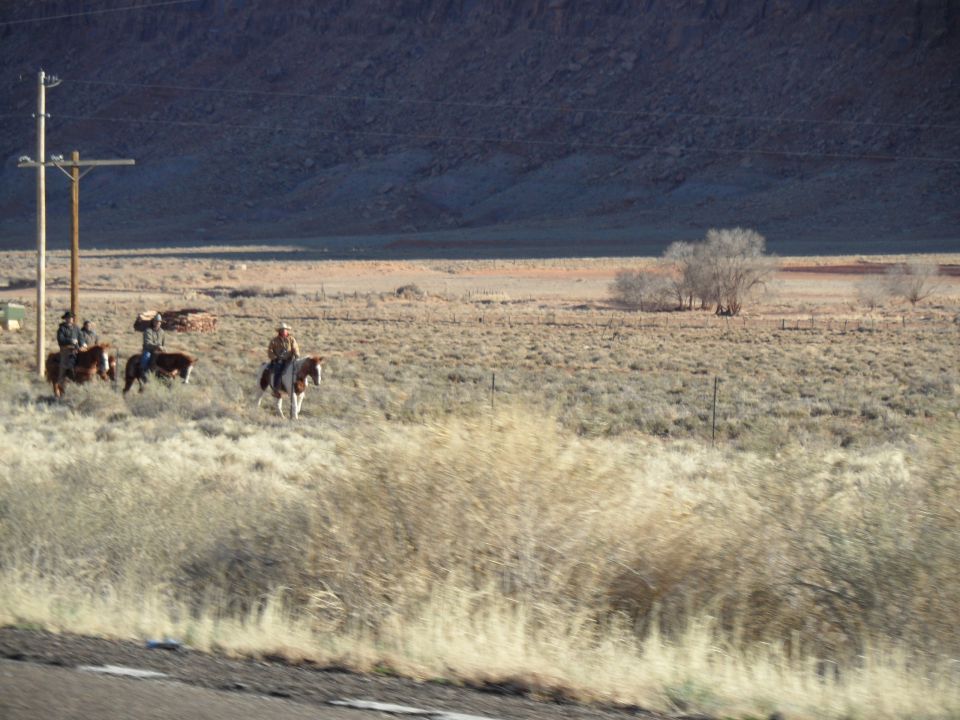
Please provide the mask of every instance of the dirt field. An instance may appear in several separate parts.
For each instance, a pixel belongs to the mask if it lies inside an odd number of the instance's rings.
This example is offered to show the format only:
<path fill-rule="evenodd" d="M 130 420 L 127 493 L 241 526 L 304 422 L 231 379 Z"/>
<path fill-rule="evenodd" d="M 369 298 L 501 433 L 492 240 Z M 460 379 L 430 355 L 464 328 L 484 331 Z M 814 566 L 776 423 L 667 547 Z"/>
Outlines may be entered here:
<path fill-rule="evenodd" d="M 412 283 L 427 293 L 449 299 L 473 299 L 488 295 L 516 303 L 525 301 L 560 308 L 566 304 L 591 303 L 599 309 L 611 308 L 609 286 L 618 270 L 652 265 L 652 259 L 620 258 L 536 260 L 406 260 L 322 261 L 314 253 L 294 247 L 253 246 L 123 251 L 93 251 L 83 254 L 81 269 L 81 289 L 86 299 L 114 301 L 208 296 L 247 288 L 268 292 L 285 291 L 292 295 L 387 294 Z M 767 291 L 744 306 L 746 317 L 776 317 L 813 311 L 819 315 L 862 316 L 868 313 L 857 304 L 857 282 L 865 276 L 876 275 L 907 256 L 839 257 L 829 258 L 781 258 L 781 269 Z M 34 296 L 35 253 L 6 252 L 0 279 L 0 299 L 31 302 Z M 924 260 L 941 264 L 940 292 L 915 310 L 926 315 L 944 315 L 960 297 L 960 254 L 924 256 Z M 48 301 L 55 310 L 69 299 L 69 254 L 59 251 L 48 254 Z M 900 316 L 909 308 L 893 304 L 875 315 Z"/>

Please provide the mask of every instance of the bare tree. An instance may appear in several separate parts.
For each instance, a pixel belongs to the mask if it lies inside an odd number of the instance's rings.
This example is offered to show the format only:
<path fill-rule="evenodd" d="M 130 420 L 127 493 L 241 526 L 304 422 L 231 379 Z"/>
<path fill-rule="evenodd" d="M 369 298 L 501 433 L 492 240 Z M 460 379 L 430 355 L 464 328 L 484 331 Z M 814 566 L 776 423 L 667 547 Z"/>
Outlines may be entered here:
<path fill-rule="evenodd" d="M 738 315 L 745 299 L 756 289 L 764 285 L 775 269 L 774 260 L 765 255 L 765 238 L 755 231 L 738 227 L 732 229 L 708 230 L 704 246 L 714 290 L 718 299 L 716 313 L 724 315 Z"/>
<path fill-rule="evenodd" d="M 890 268 L 885 278 L 887 288 L 891 295 L 905 299 L 913 306 L 935 293 L 938 289 L 939 266 L 935 263 L 926 262 L 918 260 L 911 260 L 903 264 L 897 265 Z"/>
<path fill-rule="evenodd" d="M 696 254 L 696 247 L 692 243 L 684 241 L 678 241 L 673 243 L 665 250 L 663 258 L 670 268 L 668 277 L 673 294 L 677 301 L 677 310 L 692 309 L 694 299 L 697 295 L 698 284 L 697 279 L 698 266 Z"/>

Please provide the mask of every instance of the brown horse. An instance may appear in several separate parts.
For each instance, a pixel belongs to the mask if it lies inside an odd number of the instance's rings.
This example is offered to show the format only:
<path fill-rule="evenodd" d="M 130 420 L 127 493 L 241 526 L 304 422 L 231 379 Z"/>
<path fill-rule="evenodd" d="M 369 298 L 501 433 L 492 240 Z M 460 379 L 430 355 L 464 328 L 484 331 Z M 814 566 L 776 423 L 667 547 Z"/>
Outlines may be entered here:
<path fill-rule="evenodd" d="M 117 358 L 109 353 L 109 344 L 98 344 L 79 351 L 76 355 L 74 367 L 67 370 L 66 377 L 79 384 L 87 382 L 96 377 L 112 381 L 116 379 L 116 370 Z M 64 386 L 58 382 L 60 363 L 60 352 L 54 352 L 47 355 L 45 366 L 47 380 L 52 384 L 55 397 L 62 398 L 64 391 Z"/>
<path fill-rule="evenodd" d="M 170 379 L 181 377 L 184 383 L 188 383 L 193 366 L 198 360 L 187 353 L 181 352 L 161 352 L 156 355 L 155 371 L 158 377 Z M 140 364 L 141 354 L 129 356 L 125 369 L 125 385 L 122 393 L 127 393 L 135 381 L 139 382 L 139 388 L 141 392 L 146 381 L 141 370 Z"/>
<path fill-rule="evenodd" d="M 259 376 L 260 395 L 258 396 L 257 405 L 259 407 L 265 393 L 270 389 L 276 399 L 277 412 L 283 417 L 282 406 L 283 393 L 289 394 L 291 399 L 291 412 L 290 416 L 293 421 L 298 418 L 308 380 L 319 386 L 321 379 L 322 356 L 310 356 L 294 360 L 287 365 L 281 375 L 280 388 L 271 388 L 272 373 L 269 369 L 269 365 L 265 363 L 260 367 Z"/>

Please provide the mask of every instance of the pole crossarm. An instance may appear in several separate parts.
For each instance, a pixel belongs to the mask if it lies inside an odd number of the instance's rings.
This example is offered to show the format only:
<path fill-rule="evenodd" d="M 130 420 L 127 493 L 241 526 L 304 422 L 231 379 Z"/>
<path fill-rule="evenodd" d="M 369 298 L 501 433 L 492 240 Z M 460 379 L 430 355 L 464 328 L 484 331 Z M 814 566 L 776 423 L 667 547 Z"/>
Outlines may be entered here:
<path fill-rule="evenodd" d="M 34 160 L 21 160 L 16 167 L 21 168 L 54 167 L 62 168 L 85 167 L 135 165 L 135 159 L 112 159 L 110 160 L 82 160 L 75 163 L 70 161 L 47 161 L 42 163 Z"/>
<path fill-rule="evenodd" d="M 96 159 L 86 160 L 70 161 L 65 160 L 61 161 L 51 161 L 49 164 L 64 168 L 71 167 L 87 167 L 106 166 L 135 165 L 135 159 L 103 159 L 105 160 Z"/>

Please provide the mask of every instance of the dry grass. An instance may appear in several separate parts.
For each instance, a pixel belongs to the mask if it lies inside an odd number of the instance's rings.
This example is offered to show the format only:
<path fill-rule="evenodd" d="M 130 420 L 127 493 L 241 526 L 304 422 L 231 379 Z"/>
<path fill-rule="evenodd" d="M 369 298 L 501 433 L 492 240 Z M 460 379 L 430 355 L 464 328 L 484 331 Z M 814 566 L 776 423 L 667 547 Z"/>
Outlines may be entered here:
<path fill-rule="evenodd" d="M 0 449 L 0 620 L 120 636 L 172 633 L 199 647 L 246 653 L 280 652 L 368 668 L 385 661 L 406 673 L 463 680 L 520 677 L 540 692 L 633 702 L 649 707 L 743 717 L 781 711 L 788 717 L 955 717 L 959 710 L 960 475 L 960 372 L 953 358 L 957 328 L 936 321 L 854 328 L 819 318 L 812 328 L 782 330 L 778 323 L 733 324 L 689 314 L 662 324 L 658 318 L 487 298 L 496 281 L 485 278 L 468 301 L 430 294 L 412 301 L 387 294 L 273 298 L 209 299 L 222 324 L 215 335 L 172 335 L 170 343 L 200 355 L 195 387 L 152 385 L 124 399 L 107 386 L 69 387 L 67 402 L 53 405 L 29 374 L 30 337 L 0 335 L 0 407 L 8 443 Z M 322 389 L 310 388 L 299 425 L 251 407 L 253 375 L 276 318 L 294 322 L 303 349 L 329 355 Z M 137 341 L 130 328 L 140 300 L 87 300 L 104 336 L 132 352 Z M 709 447 L 713 377 L 720 382 L 716 448 Z"/>
<path fill-rule="evenodd" d="M 952 462 L 957 435 L 913 448 L 921 463 L 894 448 L 811 456 L 798 447 L 774 457 L 681 444 L 578 438 L 542 416 L 515 410 L 421 425 L 378 420 L 339 429 L 335 423 L 247 424 L 197 411 L 211 402 L 204 389 L 149 390 L 127 416 L 104 387 L 74 393 L 84 411 L 45 405 L 12 405 L 6 430 L 21 441 L 3 450 L 2 507 L 3 620 L 110 634 L 178 633 L 200 647 L 283 652 L 367 666 L 384 658 L 405 671 L 463 678 L 533 676 L 583 697 L 605 697 L 668 709 L 679 698 L 702 711 L 731 713 L 775 706 L 794 715 L 842 717 L 856 707 L 958 708 L 951 686 L 912 670 L 920 662 L 943 675 L 957 652 L 957 474 Z M 881 692 L 883 674 L 906 669 L 892 693 Z M 840 680 L 817 674 L 839 666 Z M 826 685 L 814 700 L 803 690 Z M 874 650 L 877 641 L 895 650 Z"/>

